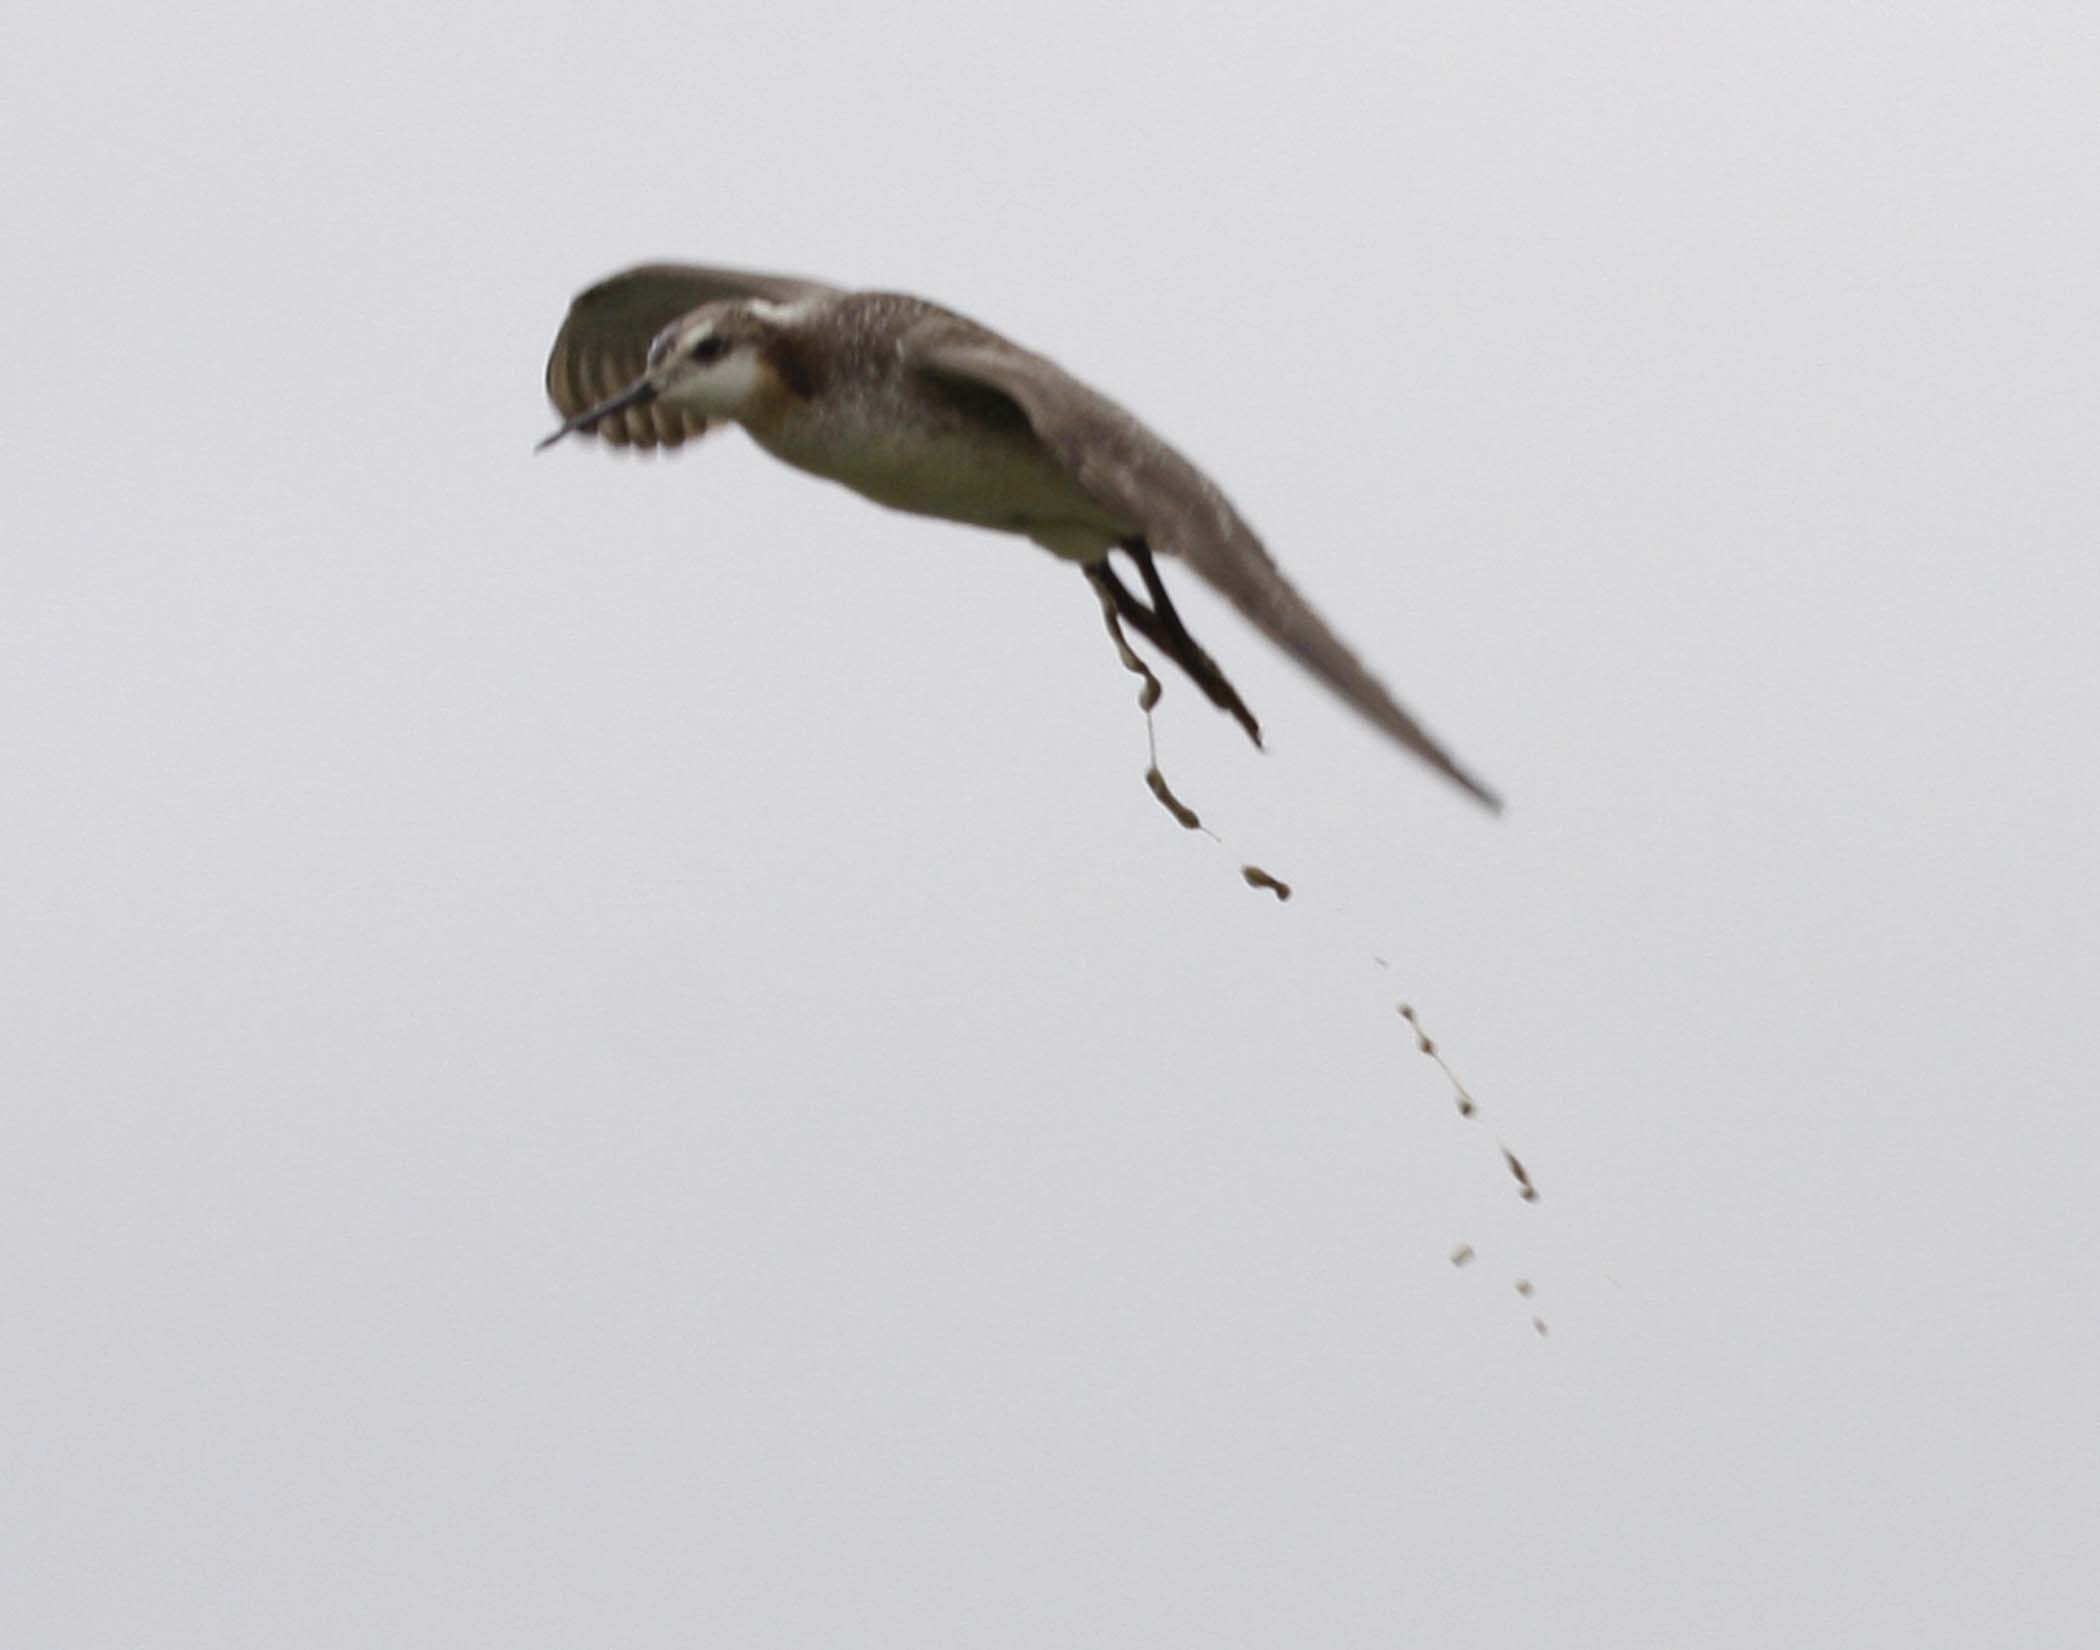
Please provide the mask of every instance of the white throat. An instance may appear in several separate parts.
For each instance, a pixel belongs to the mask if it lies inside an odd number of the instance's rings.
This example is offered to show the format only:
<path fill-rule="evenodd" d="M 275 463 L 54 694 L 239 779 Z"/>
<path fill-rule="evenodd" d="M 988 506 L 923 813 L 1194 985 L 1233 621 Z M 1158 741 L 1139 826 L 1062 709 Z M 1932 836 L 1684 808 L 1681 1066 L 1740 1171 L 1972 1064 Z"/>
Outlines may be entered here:
<path fill-rule="evenodd" d="M 755 349 L 741 348 L 718 361 L 686 369 L 660 397 L 671 406 L 710 418 L 734 417 L 753 400 L 763 385 L 766 372 Z"/>

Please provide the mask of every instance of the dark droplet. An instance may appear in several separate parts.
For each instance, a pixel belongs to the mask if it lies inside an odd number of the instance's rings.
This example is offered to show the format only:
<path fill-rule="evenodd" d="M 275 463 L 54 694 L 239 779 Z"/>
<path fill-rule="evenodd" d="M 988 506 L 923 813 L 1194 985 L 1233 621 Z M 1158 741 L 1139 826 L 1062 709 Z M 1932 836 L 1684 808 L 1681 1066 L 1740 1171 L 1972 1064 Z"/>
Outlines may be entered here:
<path fill-rule="evenodd" d="M 1201 818 L 1174 795 L 1156 764 L 1146 771 L 1145 780 L 1153 795 L 1184 829 L 1201 830 Z"/>
<path fill-rule="evenodd" d="M 1287 902 L 1292 896 L 1292 889 L 1290 885 L 1276 878 L 1258 866 L 1250 864 L 1242 866 L 1241 872 L 1243 879 L 1251 888 L 1270 890 L 1279 902 Z"/>

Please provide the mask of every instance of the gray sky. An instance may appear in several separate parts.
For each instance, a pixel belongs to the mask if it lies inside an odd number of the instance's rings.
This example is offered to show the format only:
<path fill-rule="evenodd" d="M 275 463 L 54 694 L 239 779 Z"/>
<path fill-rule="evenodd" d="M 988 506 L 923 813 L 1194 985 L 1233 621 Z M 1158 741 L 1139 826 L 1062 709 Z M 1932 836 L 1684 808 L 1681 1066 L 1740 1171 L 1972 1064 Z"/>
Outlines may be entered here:
<path fill-rule="evenodd" d="M 48 6 L 16 22 L 0 74 L 9 173 L 4 282 L 0 1094 L 0 1637 L 23 1646 L 2081 1645 L 2099 1608 L 2095 817 L 2100 39 L 2086 6 L 1760 4 L 1702 5 L 955 8 Z M 632 260 L 706 258 L 927 292 L 1052 353 L 1135 408 L 1217 475 L 1304 586 L 1512 810 L 1492 823 L 1325 698 L 1184 577 L 1185 610 L 1270 728 L 1267 757 L 1174 680 L 1158 727 L 1169 775 L 1227 842 L 1181 835 L 1143 792 L 1144 733 L 1082 580 L 1028 545 L 882 513 L 724 438 L 666 464 L 568 446 L 536 459 L 543 354 L 572 290 Z M 1391 1009 L 1411 999 L 1484 1108 L 1467 1124 Z M 1288 907 L 1239 885 L 1243 857 L 1299 885 Z M 1496 1142 L 1520 1151 L 1545 1199 L 1520 1205 Z"/>

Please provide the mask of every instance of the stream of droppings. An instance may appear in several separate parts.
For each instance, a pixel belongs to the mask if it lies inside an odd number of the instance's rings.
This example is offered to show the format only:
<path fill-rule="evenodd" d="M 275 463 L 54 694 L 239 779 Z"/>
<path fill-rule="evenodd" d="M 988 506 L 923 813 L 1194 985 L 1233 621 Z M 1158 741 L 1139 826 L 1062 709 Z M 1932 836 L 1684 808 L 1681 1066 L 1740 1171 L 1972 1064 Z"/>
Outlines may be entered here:
<path fill-rule="evenodd" d="M 1152 796 L 1183 830 L 1198 831 L 1225 848 L 1223 838 L 1203 824 L 1200 815 L 1171 789 L 1159 764 L 1154 712 L 1163 695 L 1161 680 L 1125 637 L 1111 601 L 1104 592 L 1101 599 L 1105 619 L 1124 668 L 1141 679 L 1137 703 L 1144 717 L 1149 761 L 1143 779 Z M 1421 1021 L 1413 1005 L 1403 999 L 1395 1009 L 1412 1031 L 1417 1051 L 1434 1062 L 1450 1084 L 1456 1109 L 1463 1119 L 1477 1118 L 1480 1107 Z M 1250 889 L 1271 893 L 1280 905 L 1292 899 L 1293 887 L 1257 864 L 1242 863 L 1239 877 Z M 1526 1167 L 1507 1145 L 1496 1143 L 1524 1203 L 1537 1204 L 1541 1196 Z M 1450 1254 L 1450 1264 L 1463 1270 L 1477 1257 L 1471 1243 L 1460 1243 Z M 1518 1279 L 1517 1294 L 1529 1300 L 1536 1292 L 1528 1279 Z M 1532 1327 L 1541 1338 L 1551 1333 L 1543 1316 L 1533 1315 Z M 1391 968 L 1387 958 L 1372 952 L 1371 961 L 1382 970 Z"/>

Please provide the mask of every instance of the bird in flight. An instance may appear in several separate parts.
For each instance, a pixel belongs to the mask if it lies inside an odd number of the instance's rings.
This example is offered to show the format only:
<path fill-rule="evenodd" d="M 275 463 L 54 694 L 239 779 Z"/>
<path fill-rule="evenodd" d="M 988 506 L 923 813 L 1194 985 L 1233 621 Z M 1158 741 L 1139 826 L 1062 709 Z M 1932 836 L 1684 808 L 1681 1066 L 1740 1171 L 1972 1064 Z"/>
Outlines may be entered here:
<path fill-rule="evenodd" d="M 1501 801 L 1455 761 L 1389 693 L 1284 576 L 1253 531 L 1209 478 L 1126 410 L 1045 358 L 950 310 L 910 295 L 841 289 L 814 280 L 703 266 L 651 263 L 616 274 L 577 295 L 555 340 L 545 374 L 550 399 L 565 421 L 540 447 L 576 432 L 637 449 L 672 448 L 732 421 L 775 458 L 895 509 L 1020 535 L 1082 568 L 1120 645 L 1124 621 L 1172 660 L 1259 745 L 1260 724 L 1212 658 L 1189 633 L 1167 592 L 1155 557 L 1180 557 L 1250 622 L 1361 715 L 1493 811 Z M 1141 600 L 1110 563 L 1118 551 L 1133 565 L 1149 600 Z"/>

